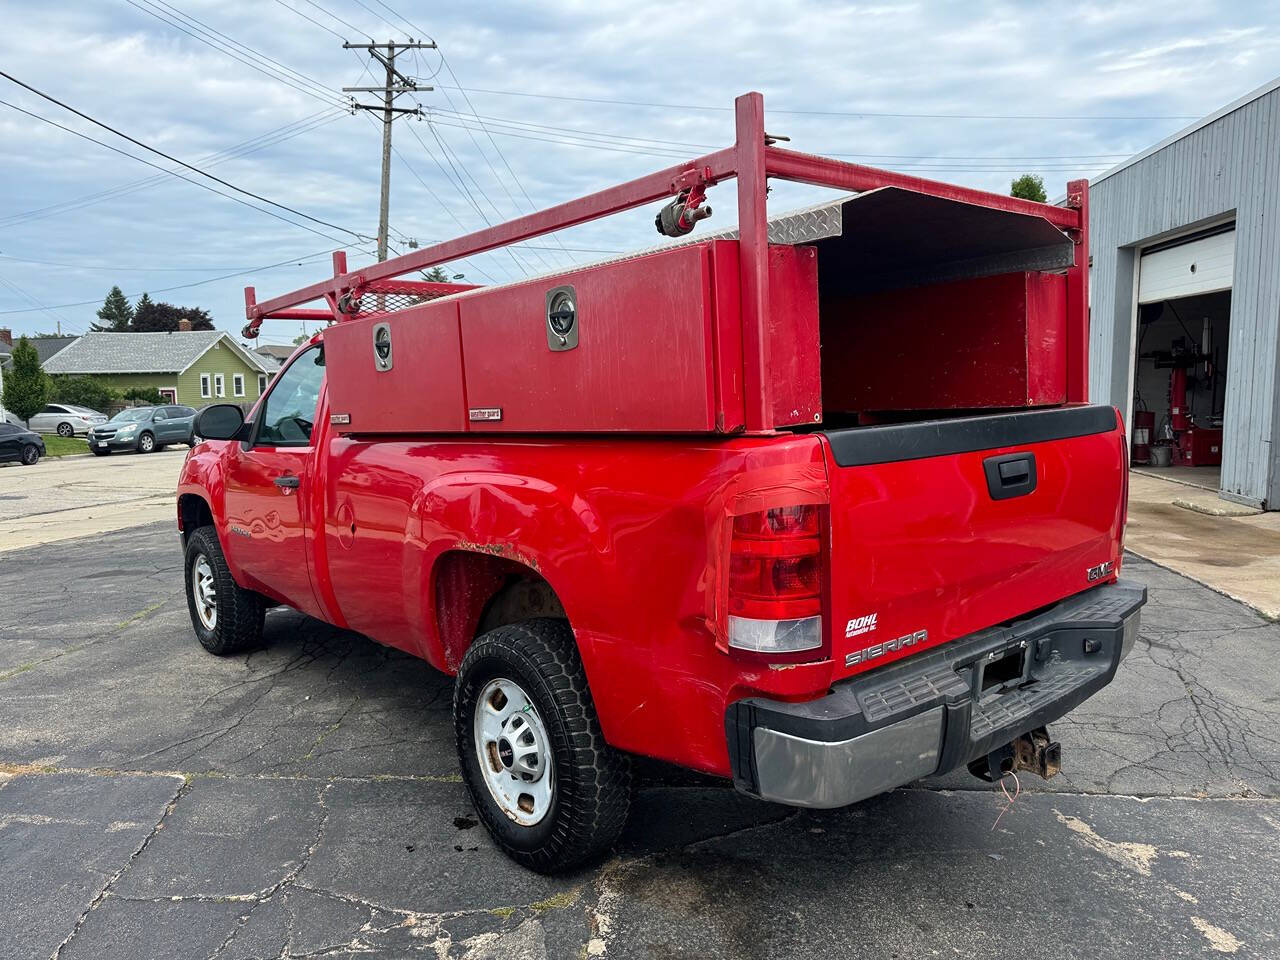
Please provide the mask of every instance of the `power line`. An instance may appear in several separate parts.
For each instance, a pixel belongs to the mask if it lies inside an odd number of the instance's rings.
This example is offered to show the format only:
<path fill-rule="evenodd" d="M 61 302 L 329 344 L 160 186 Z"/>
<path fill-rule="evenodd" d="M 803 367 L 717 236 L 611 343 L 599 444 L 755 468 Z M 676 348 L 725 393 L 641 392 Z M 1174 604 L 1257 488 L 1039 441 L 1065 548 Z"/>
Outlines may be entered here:
<path fill-rule="evenodd" d="M 37 305 L 35 309 L 27 312 L 43 312 L 54 318 L 60 326 L 64 324 L 74 332 L 83 333 L 83 327 L 78 324 L 74 324 L 66 318 L 55 312 L 55 308 L 51 308 L 16 284 L 15 284 L 0 275 L 0 283 L 16 292 L 25 299 Z"/>
<path fill-rule="evenodd" d="M 472 194 L 461 174 L 448 148 L 433 124 L 428 120 L 427 126 L 454 174 L 457 180 L 457 185 L 463 194 L 487 226 L 492 224 Z M 528 276 L 529 268 L 516 256 L 509 245 L 503 248 L 522 273 Z M 414 131 L 414 135 L 423 145 L 425 150 L 426 145 Z M 442 165 L 441 168 L 442 174 L 444 171 Z M 436 157 L 432 153 L 433 160 Z M 412 125 L 409 130 L 413 130 Z M 491 206 L 493 201 L 489 201 Z"/>
<path fill-rule="evenodd" d="M 176 16 L 218 37 L 261 61 L 268 63 L 279 70 L 298 79 L 326 95 L 333 96 L 333 92 L 328 85 L 281 62 L 235 39 L 193 16 L 186 13 L 165 0 L 143 0 L 150 6 L 162 6 L 170 11 Z"/>
<path fill-rule="evenodd" d="M 1100 121 L 1165 120 L 1193 120 L 1199 117 L 1191 115 L 1054 115 L 897 113 L 865 111 L 828 111 L 780 109 L 769 107 L 768 114 L 857 118 L 933 119 L 1058 121 L 1069 120 Z M 734 110 L 729 106 L 704 104 L 675 104 L 603 98 L 598 98 L 487 89 L 471 87 L 472 93 L 574 102 L 643 107 L 672 110 L 699 110 L 725 112 Z"/>
<path fill-rule="evenodd" d="M 296 264 L 300 261 L 312 259 L 320 256 L 329 255 L 332 251 L 328 249 L 317 253 L 309 254 L 303 257 L 295 257 L 273 263 L 193 282 L 146 291 L 152 294 L 158 294 L 196 287 L 263 271 Z M 101 299 L 88 300 L 55 305 L 44 309 L 53 310 L 97 304 L 101 303 Z M 38 312 L 34 309 L 20 309 L 18 310 L 0 310 L 0 315 Z M 141 294 L 126 294 L 130 299 Z M 340 249 L 351 249 L 353 245 L 348 245 Z"/>
<path fill-rule="evenodd" d="M 478 120 L 536 130 L 570 134 L 578 137 L 599 139 L 637 145 L 656 145 L 664 147 L 684 147 L 709 150 L 718 149 L 718 145 L 674 140 L 667 138 L 645 137 L 582 130 L 578 128 L 559 126 L 485 115 L 477 116 Z M 1132 153 L 1030 155 L 1021 156 L 1007 155 L 958 156 L 954 155 L 851 153 L 839 153 L 823 150 L 819 152 L 826 156 L 862 157 L 872 159 L 885 159 L 957 161 L 985 161 L 989 160 L 1008 161 L 1047 160 L 1115 159 L 1124 159 Z M 469 120 L 474 114 L 455 110 L 449 111 L 433 107 L 431 113 L 450 115 L 459 120 Z"/>
<path fill-rule="evenodd" d="M 522 212 L 520 206 L 517 202 L 514 195 L 507 186 L 505 181 L 500 175 L 469 126 L 464 129 L 466 129 L 473 145 L 481 156 L 494 178 L 499 184 L 506 194 L 512 205 L 514 211 L 518 215 Z M 501 157 L 501 151 L 497 147 L 492 135 L 484 127 L 484 125 L 477 116 L 477 121 L 480 125 L 481 129 L 489 136 L 490 141 Z M 538 253 L 534 253 L 545 269 L 550 269 L 554 266 Z M 442 65 L 449 70 L 450 74 L 454 79 L 456 84 L 458 82 L 457 78 L 449 67 L 443 51 L 441 51 Z M 446 90 L 441 90 L 450 106 L 454 107 L 453 101 Z M 501 213 L 490 199 L 490 204 L 501 219 Z M 508 171 L 510 167 L 508 163 Z M 477 182 L 477 190 L 479 186 Z"/>
<path fill-rule="evenodd" d="M 331 110 L 320 111 L 308 117 L 260 135 L 200 159 L 201 164 L 213 166 L 243 157 L 294 138 L 347 116 L 346 111 Z M 80 197 L 0 218 L 0 226 L 11 226 L 79 210 L 106 200 L 115 199 L 137 192 L 166 181 L 166 176 L 157 174 Z"/>
<path fill-rule="evenodd" d="M 191 30 L 161 13 L 143 6 L 135 0 L 124 0 L 139 10 L 171 26 L 190 37 L 272 79 L 285 84 L 295 90 L 322 102 L 338 105 L 344 102 L 338 94 L 326 91 L 322 92 L 296 81 L 274 69 L 267 68 L 239 54 L 233 46 L 228 50 L 229 45 L 214 41 Z"/>
<path fill-rule="evenodd" d="M 303 0 L 308 4 L 354 32 L 358 35 L 366 37 L 368 39 L 372 40 L 372 36 L 333 13 L 313 0 Z"/>
<path fill-rule="evenodd" d="M 623 143 L 616 144 L 595 140 L 579 140 L 566 133 L 560 136 L 538 135 L 536 131 L 490 123 L 488 128 L 499 135 L 532 141 L 589 148 L 627 154 L 677 160 L 688 159 L 689 153 L 672 148 L 667 149 L 657 145 L 649 147 Z M 898 169 L 915 170 L 989 172 L 1027 172 L 1027 170 L 1070 171 L 1088 167 L 1104 166 L 1111 161 L 1101 160 L 1092 164 L 1044 162 L 1038 164 L 1011 166 L 977 166 L 966 164 L 946 163 L 943 157 L 937 162 L 904 162 L 893 165 Z M 442 117 L 433 111 L 434 117 L 429 121 L 433 126 L 466 128 L 467 118 L 459 116 Z M 829 156 L 856 156 L 849 154 L 825 153 Z"/>
<path fill-rule="evenodd" d="M 441 49 L 441 65 L 453 79 L 471 113 L 484 131 L 490 143 L 503 163 L 508 173 L 516 184 L 531 211 L 538 209 L 491 132 L 487 128 L 476 111 L 466 91 L 443 51 Z M 564 250 L 563 244 L 558 233 L 552 233 L 552 240 Z M 519 206 L 508 190 L 507 192 L 518 214 Z M 447 91 L 442 88 L 441 92 L 445 95 L 446 101 L 453 105 Z M 573 259 L 565 249 L 566 258 L 572 263 Z M 495 178 L 501 180 L 494 171 Z"/>
<path fill-rule="evenodd" d="M 108 272 L 140 272 L 144 273 L 163 272 L 189 273 L 196 272 L 219 272 L 254 269 L 249 267 L 225 265 L 213 266 L 127 266 L 79 262 L 57 261 L 29 258 L 0 253 L 0 260 L 81 270 Z M 311 255 L 290 261 L 299 264 L 304 260 L 309 258 L 313 259 L 327 256 L 330 251 Z"/>
<path fill-rule="evenodd" d="M 144 149 L 244 195 L 310 221 L 350 235 L 364 241 L 365 236 L 347 228 L 309 215 L 287 205 L 276 202 L 232 183 L 147 144 L 107 124 L 92 117 L 56 98 L 0 70 L 1 76 L 46 100 Z"/>
<path fill-rule="evenodd" d="M 286 9 L 329 33 L 341 41 L 347 38 L 316 20 L 310 16 L 284 2 L 284 0 L 275 0 L 275 2 Z"/>
<path fill-rule="evenodd" d="M 0 105 L 6 106 L 57 128 L 160 171 L 247 207 L 314 234 L 336 242 L 342 242 L 321 231 L 289 219 L 270 210 L 259 207 L 240 198 L 147 160 L 49 119 L 1 99 Z"/>

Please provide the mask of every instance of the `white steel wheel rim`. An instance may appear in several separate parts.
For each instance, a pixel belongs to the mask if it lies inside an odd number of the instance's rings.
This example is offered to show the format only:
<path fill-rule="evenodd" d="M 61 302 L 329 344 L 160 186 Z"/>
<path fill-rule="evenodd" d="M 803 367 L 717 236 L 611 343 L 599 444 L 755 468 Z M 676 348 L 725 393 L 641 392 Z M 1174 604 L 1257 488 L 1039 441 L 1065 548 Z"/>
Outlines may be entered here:
<path fill-rule="evenodd" d="M 508 818 L 520 825 L 530 827 L 542 821 L 550 810 L 554 794 L 554 770 L 547 731 L 535 706 L 520 686 L 509 679 L 499 678 L 489 681 L 481 691 L 474 708 L 473 730 L 479 768 L 493 800 Z"/>
<path fill-rule="evenodd" d="M 192 565 L 191 591 L 197 615 L 204 627 L 212 632 L 217 627 L 217 594 L 213 571 L 209 562 L 204 555 L 200 553 Z"/>

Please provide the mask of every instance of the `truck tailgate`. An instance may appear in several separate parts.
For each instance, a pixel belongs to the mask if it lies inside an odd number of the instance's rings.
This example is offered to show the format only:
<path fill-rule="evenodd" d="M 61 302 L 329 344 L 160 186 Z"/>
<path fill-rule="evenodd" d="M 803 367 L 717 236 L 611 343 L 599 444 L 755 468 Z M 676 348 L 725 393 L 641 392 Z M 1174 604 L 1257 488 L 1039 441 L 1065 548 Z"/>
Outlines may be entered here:
<path fill-rule="evenodd" d="M 831 497 L 830 595 L 832 650 L 838 676 L 867 670 L 1028 613 L 1114 577 L 1119 568 L 1126 480 L 1126 455 L 1119 417 L 1111 406 L 1082 406 L 1027 412 L 829 431 L 825 435 Z"/>

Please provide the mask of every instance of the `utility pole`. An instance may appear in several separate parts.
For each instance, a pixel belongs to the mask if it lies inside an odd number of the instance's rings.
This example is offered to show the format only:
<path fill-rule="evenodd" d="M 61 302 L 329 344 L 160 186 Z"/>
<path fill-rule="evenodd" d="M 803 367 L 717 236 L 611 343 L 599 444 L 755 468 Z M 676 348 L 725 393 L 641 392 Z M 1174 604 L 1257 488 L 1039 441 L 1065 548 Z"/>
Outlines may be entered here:
<path fill-rule="evenodd" d="M 379 262 L 386 260 L 387 256 L 390 186 L 390 170 L 392 131 L 392 123 L 397 115 L 421 115 L 421 107 L 405 108 L 394 106 L 395 99 L 403 93 L 433 90 L 430 86 L 419 87 L 415 79 L 400 72 L 395 65 L 397 56 L 406 50 L 435 49 L 436 43 L 410 40 L 406 42 L 389 41 L 384 44 L 343 42 L 343 49 L 364 49 L 385 68 L 385 84 L 380 87 L 343 87 L 343 93 L 382 93 L 384 101 L 380 104 L 361 104 L 352 99 L 351 109 L 383 113 L 383 129 L 380 208 L 377 244 L 377 258 Z"/>

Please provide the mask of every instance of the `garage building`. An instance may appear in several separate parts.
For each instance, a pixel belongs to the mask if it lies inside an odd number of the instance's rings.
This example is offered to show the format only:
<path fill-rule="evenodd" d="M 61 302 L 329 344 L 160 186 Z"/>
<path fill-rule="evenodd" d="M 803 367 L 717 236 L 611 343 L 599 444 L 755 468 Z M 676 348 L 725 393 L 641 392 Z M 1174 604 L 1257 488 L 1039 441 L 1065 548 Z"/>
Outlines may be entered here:
<path fill-rule="evenodd" d="M 1098 177 L 1090 183 L 1091 320 L 1090 395 L 1097 402 L 1111 402 L 1124 412 L 1135 441 L 1134 460 L 1176 478 L 1217 489 L 1223 498 L 1269 509 L 1280 509 L 1280 141 L 1280 77 Z"/>

